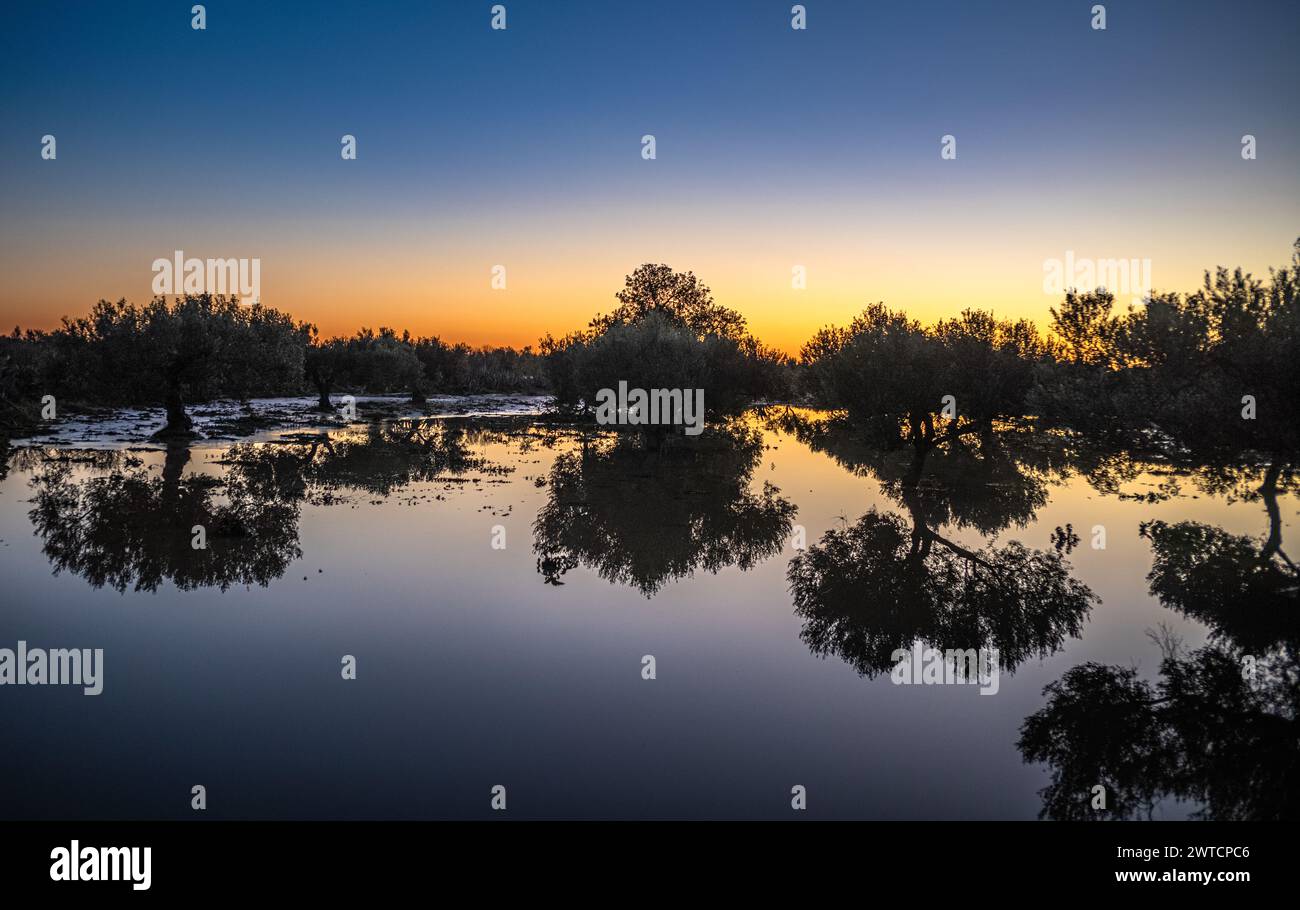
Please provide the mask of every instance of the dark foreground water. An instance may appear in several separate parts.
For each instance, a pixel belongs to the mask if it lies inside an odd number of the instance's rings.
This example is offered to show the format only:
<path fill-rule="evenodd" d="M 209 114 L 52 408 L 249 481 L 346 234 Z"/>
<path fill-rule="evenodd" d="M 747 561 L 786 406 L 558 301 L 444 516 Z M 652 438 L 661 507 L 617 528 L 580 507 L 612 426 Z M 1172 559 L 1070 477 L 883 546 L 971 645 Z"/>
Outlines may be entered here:
<path fill-rule="evenodd" d="M 193 817 L 191 787 L 207 787 L 207 818 L 490 818 L 493 786 L 506 787 L 508 817 L 792 817 L 792 787 L 806 787 L 806 817 L 891 819 L 1087 817 L 1100 784 L 1115 815 L 1264 814 L 1295 767 L 1295 576 L 1283 557 L 1296 512 L 1285 475 L 1261 496 L 1262 466 L 1197 472 L 1152 465 L 1043 434 L 1012 432 L 926 453 L 882 450 L 813 414 L 770 413 L 662 444 L 513 417 L 390 421 L 325 432 L 302 427 L 168 451 L 128 441 L 9 449 L 0 490 L 0 648 L 103 648 L 103 694 L 87 697 L 77 686 L 1 686 L 0 817 Z M 998 649 L 1001 667 L 989 684 L 894 684 L 894 651 L 913 646 Z M 1021 726 L 1049 703 L 1043 689 L 1089 661 L 1098 669 L 1032 731 L 1046 761 L 1026 761 Z M 1115 697 L 1118 684 L 1151 687 L 1147 700 Z M 345 654 L 356 658 L 356 680 L 341 678 Z M 208 549 L 193 549 L 194 527 L 203 526 Z"/>

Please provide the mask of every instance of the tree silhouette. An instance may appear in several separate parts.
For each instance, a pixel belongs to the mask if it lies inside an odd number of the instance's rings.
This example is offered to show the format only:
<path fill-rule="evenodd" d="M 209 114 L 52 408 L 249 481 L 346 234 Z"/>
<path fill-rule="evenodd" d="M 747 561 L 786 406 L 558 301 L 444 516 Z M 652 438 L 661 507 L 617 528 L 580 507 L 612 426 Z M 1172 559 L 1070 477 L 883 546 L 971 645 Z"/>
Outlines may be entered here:
<path fill-rule="evenodd" d="M 1300 818 L 1300 620 L 1300 577 L 1282 549 L 1276 498 L 1281 469 L 1269 468 L 1255 497 L 1265 500 L 1271 530 L 1263 542 L 1197 522 L 1146 522 L 1141 529 L 1153 548 L 1153 566 L 1147 577 L 1151 592 L 1163 605 L 1208 625 L 1212 643 L 1189 653 L 1167 637 L 1156 683 L 1140 680 L 1135 669 L 1090 663 L 1075 667 L 1045 689 L 1046 705 L 1023 722 L 1019 747 L 1026 761 L 1047 762 L 1052 780 L 1042 792 L 1042 817 L 1076 819 L 1151 817 L 1160 802 L 1169 797 L 1200 802 L 1196 817 L 1225 820 L 1270 820 Z M 1092 809 L 1092 787 L 1106 788 L 1106 809 Z M 1222 485 L 1221 470 L 1208 483 Z"/>
<path fill-rule="evenodd" d="M 534 531 L 539 570 L 550 584 L 581 563 L 611 582 L 632 585 L 650 598 L 669 580 L 685 577 L 700 569 L 715 573 L 730 564 L 747 569 L 779 551 L 790 530 L 795 508 L 768 482 L 757 493 L 751 489 L 751 477 L 762 456 L 761 434 L 735 424 L 709 427 L 698 437 L 669 440 L 656 447 L 645 447 L 638 436 L 624 434 L 583 444 L 581 451 L 560 455 L 550 471 L 548 500 L 535 518 Z"/>
<path fill-rule="evenodd" d="M 1033 550 L 1014 541 L 1000 547 L 967 548 L 940 532 L 944 525 L 975 528 L 987 536 L 1013 524 L 1026 524 L 1046 499 L 1044 478 L 1020 470 L 1013 458 L 993 441 L 973 450 L 954 439 L 939 447 L 886 449 L 843 419 L 818 422 L 796 420 L 787 424 L 816 451 L 826 451 L 856 474 L 877 477 L 885 494 L 905 507 L 911 520 L 873 509 L 852 525 L 832 530 L 790 562 L 787 575 L 796 612 L 805 622 L 800 636 L 815 654 L 838 656 L 868 678 L 893 667 L 893 651 L 921 642 L 936 649 L 998 649 L 1000 666 L 1010 671 L 1029 658 L 1054 653 L 1068 636 L 1077 636 L 1095 598 L 1086 586 L 1072 578 L 1060 552 Z"/>
<path fill-rule="evenodd" d="M 234 444 L 217 463 L 224 467 L 220 476 L 185 472 L 191 456 L 187 446 L 169 446 L 160 472 L 150 470 L 136 457 L 115 452 L 20 450 L 25 466 L 37 468 L 31 481 L 35 494 L 29 516 L 56 571 L 69 570 L 84 577 L 93 585 L 153 592 L 166 580 L 185 590 L 212 585 L 224 591 L 233 584 L 268 584 L 301 555 L 297 531 L 301 503 L 328 505 L 350 490 L 385 497 L 410 484 L 473 471 L 496 473 L 506 470 L 471 452 L 468 440 L 474 431 L 461 425 L 429 420 L 374 422 L 359 430 L 299 435 L 279 442 Z M 203 526 L 207 549 L 193 549 L 193 527 Z M 79 480 L 77 470 L 89 471 L 91 476 Z"/>
<path fill-rule="evenodd" d="M 1104 289 L 1080 293 L 1076 290 L 1067 291 L 1061 306 L 1050 308 L 1053 329 L 1064 345 L 1066 357 L 1076 365 L 1097 365 L 1107 363 L 1118 329 L 1118 318 L 1112 315 L 1115 296 Z"/>
<path fill-rule="evenodd" d="M 989 313 L 967 310 L 957 319 L 942 321 L 929 330 L 904 314 L 875 303 L 862 312 L 846 329 L 824 328 L 800 352 L 807 387 L 817 401 L 846 413 L 856 424 L 896 436 L 901 433 L 917 447 L 935 445 L 945 439 L 974 431 L 991 434 L 995 418 L 1025 416 L 1034 382 L 1036 364 L 1046 356 L 1046 346 L 1031 322 L 997 320 Z M 938 426 L 949 395 L 956 414 L 945 426 Z"/>
<path fill-rule="evenodd" d="M 1170 797 L 1202 803 L 1195 817 L 1218 820 L 1293 820 L 1300 816 L 1300 727 L 1296 724 L 1300 703 L 1300 670 L 1291 647 L 1262 655 L 1255 679 L 1245 678 L 1241 651 L 1221 642 L 1184 654 L 1171 647 L 1160 665 L 1160 680 L 1154 685 L 1138 678 L 1135 669 L 1088 663 L 1074 668 L 1044 690 L 1048 704 L 1024 721 L 1018 746 L 1025 760 L 1048 763 L 1052 780 L 1042 792 L 1041 817 L 1063 820 L 1151 818 L 1161 800 Z M 1092 809 L 1093 787 L 1105 787 L 1106 808 Z"/>
<path fill-rule="evenodd" d="M 225 396 L 241 399 L 300 385 L 303 373 L 303 334 L 287 315 L 259 305 L 247 306 L 232 297 L 190 294 L 170 302 L 160 296 L 144 306 L 101 300 L 87 317 L 67 321 L 47 339 L 57 353 L 59 372 L 54 384 L 74 397 L 138 403 L 162 401 L 168 421 L 157 436 L 181 440 L 192 435 L 192 424 L 185 410 L 186 402 Z"/>
<path fill-rule="evenodd" d="M 76 481 L 70 461 L 52 462 L 31 480 L 35 493 L 30 518 L 56 573 L 66 570 L 82 576 L 95 587 L 109 586 L 118 590 L 155 591 L 165 580 L 184 590 L 213 585 L 224 591 L 233 584 L 266 584 L 283 574 L 289 563 L 299 557 L 296 505 L 260 497 L 235 478 L 218 479 L 204 474 L 182 475 L 190 456 L 186 447 L 169 447 L 160 476 L 134 462 L 119 461 L 105 473 Z M 192 528 L 197 525 L 205 528 L 206 549 L 194 549 Z"/>
<path fill-rule="evenodd" d="M 316 326 L 305 326 L 304 329 L 311 337 L 304 351 L 304 369 L 306 377 L 318 393 L 317 409 L 323 412 L 334 412 L 330 396 L 331 391 L 347 379 L 350 362 L 350 353 L 346 339 L 336 337 L 326 340 L 319 339 Z"/>
<path fill-rule="evenodd" d="M 625 278 L 624 288 L 615 294 L 620 304 L 613 312 L 593 319 L 589 325 L 594 334 L 599 335 L 617 323 L 636 323 L 652 313 L 657 313 L 692 332 L 700 340 L 713 336 L 739 341 L 746 334 L 744 317 L 739 313 L 716 304 L 709 289 L 692 272 L 678 273 L 668 265 L 647 263 L 640 266 Z"/>

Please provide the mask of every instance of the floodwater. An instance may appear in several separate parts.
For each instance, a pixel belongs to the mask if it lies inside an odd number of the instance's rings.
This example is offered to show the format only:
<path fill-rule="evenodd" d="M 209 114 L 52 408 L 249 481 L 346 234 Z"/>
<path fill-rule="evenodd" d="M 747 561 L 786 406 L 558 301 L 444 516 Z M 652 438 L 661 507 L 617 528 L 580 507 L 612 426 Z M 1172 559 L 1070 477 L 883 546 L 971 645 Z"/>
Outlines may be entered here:
<path fill-rule="evenodd" d="M 8 818 L 847 818 L 880 819 L 1087 817 L 1098 784 L 1120 814 L 1144 817 L 1224 816 L 1269 803 L 1271 782 L 1294 766 L 1295 735 L 1249 741 L 1274 770 L 1196 766 L 1221 726 L 1239 739 L 1295 716 L 1274 681 L 1294 668 L 1295 618 L 1260 613 L 1296 605 L 1295 572 L 1263 549 L 1272 529 L 1284 554 L 1297 509 L 1287 489 L 1261 496 L 1262 466 L 1199 472 L 1092 451 L 1067 438 L 1019 430 L 932 451 L 883 450 L 814 412 L 759 411 L 697 437 L 660 440 L 546 421 L 515 400 L 496 416 L 482 403 L 441 419 L 396 418 L 332 427 L 293 425 L 166 450 L 147 441 L 141 425 L 106 419 L 8 449 L 0 489 L 0 648 L 103 648 L 102 695 L 69 685 L 0 686 L 7 746 L 0 750 L 0 816 Z M 1129 716 L 1138 732 L 1166 724 L 1161 749 L 1190 752 L 1131 763 L 1106 711 L 1064 720 L 1071 749 L 1052 762 L 1030 761 L 1018 745 L 1024 723 L 1049 702 L 1043 688 L 1090 661 L 1158 687 L 1169 648 L 1221 717 L 1194 736 L 1181 715 Z M 895 684 L 895 649 L 997 649 L 997 673 L 967 682 Z M 1274 668 L 1230 698 L 1200 671 L 1209 655 Z M 1151 521 L 1199 535 L 1194 543 L 1140 532 Z M 1232 543 L 1236 555 L 1207 566 L 1198 555 Z M 206 810 L 191 809 L 193 786 L 206 787 Z M 495 786 L 505 787 L 505 812 L 492 809 Z"/>

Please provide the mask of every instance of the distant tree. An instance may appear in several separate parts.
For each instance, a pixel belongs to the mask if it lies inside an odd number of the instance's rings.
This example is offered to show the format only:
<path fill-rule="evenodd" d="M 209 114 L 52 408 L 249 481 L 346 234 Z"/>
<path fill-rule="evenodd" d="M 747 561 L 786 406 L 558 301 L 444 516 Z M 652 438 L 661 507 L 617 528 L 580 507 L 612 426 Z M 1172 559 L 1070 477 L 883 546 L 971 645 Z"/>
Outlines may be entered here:
<path fill-rule="evenodd" d="M 332 413 L 333 407 L 330 397 L 331 390 L 337 386 L 346 383 L 351 363 L 351 351 L 346 340 L 337 336 L 328 340 L 320 339 L 316 326 L 303 326 L 309 335 L 309 341 L 304 350 L 304 368 L 306 376 L 318 392 L 318 410 Z"/>
<path fill-rule="evenodd" d="M 617 323 L 634 323 L 655 312 L 684 327 L 701 339 L 712 335 L 739 341 L 746 334 L 744 317 L 737 312 L 714 303 L 710 289 L 701 283 L 692 272 L 675 272 L 669 265 L 645 263 L 625 278 L 624 288 L 615 294 L 620 304 L 612 313 L 594 318 L 589 327 L 598 335 Z"/>
<path fill-rule="evenodd" d="M 424 381 L 431 391 L 453 391 L 463 389 L 467 384 L 470 347 L 464 344 L 450 344 L 437 337 L 419 338 L 414 346 L 415 355 L 422 365 Z"/>
<path fill-rule="evenodd" d="M 54 352 L 46 334 L 29 330 L 25 335 L 16 327 L 10 336 L 0 336 L 0 440 L 32 429 L 39 422 L 42 395 L 58 390 L 52 379 L 57 368 L 54 362 Z"/>
<path fill-rule="evenodd" d="M 575 332 L 558 339 L 548 334 L 541 339 L 539 346 L 545 375 L 557 409 L 563 413 L 572 413 L 585 405 L 589 408 L 593 402 L 584 400 L 578 377 L 578 367 L 591 333 Z"/>
<path fill-rule="evenodd" d="M 304 348 L 308 339 L 288 314 L 259 305 L 242 305 L 233 330 L 241 349 L 222 359 L 224 368 L 228 370 L 225 380 L 214 383 L 215 394 L 232 397 L 247 403 L 252 397 L 276 394 L 288 389 L 298 390 L 302 384 Z"/>
<path fill-rule="evenodd" d="M 418 393 L 424 374 L 423 368 L 407 333 L 399 337 L 394 329 L 382 326 L 377 334 L 368 328 L 364 328 L 348 341 L 348 352 L 352 379 L 368 392 L 388 392 L 397 391 L 415 393 L 413 397 L 421 397 Z"/>
<path fill-rule="evenodd" d="M 158 435 L 166 437 L 189 436 L 193 426 L 185 410 L 185 401 L 200 401 L 222 396 L 242 398 L 300 384 L 303 371 L 303 338 L 288 316 L 266 307 L 244 305 L 235 298 L 204 294 L 179 297 L 172 303 L 159 296 L 143 307 L 100 300 L 88 317 L 65 321 L 51 338 L 64 363 L 83 367 L 76 374 L 79 397 L 134 401 L 162 400 L 168 421 Z"/>
<path fill-rule="evenodd" d="M 1116 318 L 1111 315 L 1115 295 L 1102 288 L 1082 293 L 1075 290 L 1068 291 L 1059 309 L 1055 307 L 1050 309 L 1053 329 L 1063 342 L 1066 354 L 1072 362 L 1082 365 L 1104 364 L 1111 348 L 1116 327 Z"/>
<path fill-rule="evenodd" d="M 918 322 L 877 304 L 870 306 L 844 330 L 823 330 L 803 349 L 801 357 L 811 389 L 819 403 L 845 410 L 854 420 L 881 418 L 902 423 L 911 441 L 920 446 L 935 438 L 934 415 L 940 410 L 942 396 L 951 393 L 942 381 L 943 350 Z"/>

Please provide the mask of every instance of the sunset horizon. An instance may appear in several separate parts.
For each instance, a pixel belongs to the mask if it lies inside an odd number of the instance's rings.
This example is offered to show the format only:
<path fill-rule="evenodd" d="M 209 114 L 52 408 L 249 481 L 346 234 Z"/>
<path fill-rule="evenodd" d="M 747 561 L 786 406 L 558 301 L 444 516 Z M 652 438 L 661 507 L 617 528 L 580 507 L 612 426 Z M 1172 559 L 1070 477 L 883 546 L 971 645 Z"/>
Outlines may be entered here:
<path fill-rule="evenodd" d="M 1015 3 L 997 10 L 917 4 L 875 9 L 834 3 L 809 10 L 816 27 L 792 32 L 787 8 L 734 3 L 671 6 L 516 3 L 508 30 L 480 29 L 474 4 L 422 9 L 393 3 L 380 18 L 328 3 L 303 16 L 256 4 L 232 3 L 202 31 L 177 41 L 167 17 L 121 17 L 106 7 L 47 4 L 19 9 L 12 31 L 43 36 L 9 48 L 10 73 L 61 63 L 40 80 L 23 81 L 5 96 L 0 244 L 0 307 L 8 326 L 50 330 L 102 299 L 148 302 L 153 261 L 178 249 L 198 258 L 255 257 L 262 262 L 262 301 L 335 335 L 385 325 L 472 344 L 523 346 L 585 326 L 641 262 L 662 262 L 695 274 L 766 343 L 792 355 L 821 326 L 845 323 L 876 301 L 928 323 L 973 308 L 1045 326 L 1059 296 L 1043 292 L 1044 261 L 1066 257 L 1147 260 L 1156 289 L 1193 291 L 1207 268 L 1240 266 L 1260 276 L 1287 262 L 1300 225 L 1300 122 L 1284 31 L 1268 27 L 1282 6 L 1264 2 L 1227 17 L 1215 4 L 1151 4 L 1111 11 L 1110 29 L 1079 29 L 1071 4 Z M 244 35 L 259 65 L 242 72 L 222 66 L 226 46 Z M 1182 49 L 1212 36 L 1217 53 L 1188 67 Z M 924 59 L 912 54 L 899 36 L 925 37 Z M 57 158 L 43 158 L 41 138 L 57 139 Z M 804 269 L 804 290 L 791 287 L 794 268 Z M 505 268 L 505 288 L 491 285 L 496 266 Z M 653 158 L 644 157 L 643 137 L 654 136 Z"/>
<path fill-rule="evenodd" d="M 471 291 L 469 284 L 490 284 L 490 265 L 480 275 L 460 277 L 466 303 L 438 307 L 422 306 L 396 291 L 392 298 L 368 298 L 364 307 L 333 309 L 322 301 L 322 295 L 283 295 L 290 303 L 277 303 L 277 282 L 264 271 L 261 304 L 316 326 L 322 337 L 348 337 L 363 329 L 391 328 L 417 337 L 434 336 L 448 342 L 491 347 L 535 348 L 546 334 L 557 337 L 586 328 L 593 317 L 613 309 L 625 276 L 650 259 L 641 259 L 605 273 L 587 272 L 588 280 L 607 279 L 603 285 L 566 298 L 563 305 L 528 307 L 538 294 L 512 283 L 507 291 Z M 838 295 L 811 289 L 795 290 L 787 287 L 765 298 L 732 294 L 726 289 L 747 286 L 748 275 L 721 284 L 687 263 L 664 262 L 682 272 L 691 271 L 710 288 L 716 301 L 745 315 L 753 336 L 793 358 L 816 331 L 828 326 L 847 325 L 869 305 L 879 303 L 927 324 L 959 316 L 963 310 L 982 310 L 1004 319 L 1027 319 L 1046 334 L 1051 324 L 1050 309 L 1059 304 L 1061 294 L 1048 294 L 1040 288 L 1025 288 L 1019 303 L 991 289 L 986 296 L 970 296 L 947 299 L 914 299 L 900 288 L 897 294 Z M 1167 283 L 1156 281 L 1154 266 L 1151 291 L 1187 293 L 1200 289 L 1206 273 L 1220 267 L 1239 268 L 1259 279 L 1266 279 L 1270 269 L 1287 265 L 1296 237 L 1253 259 L 1254 267 L 1237 261 L 1216 261 L 1197 267 L 1189 264 Z M 20 319 L 7 329 L 50 331 L 58 329 L 63 320 L 86 316 L 99 299 L 144 305 L 157 296 L 150 288 L 154 274 L 146 272 L 141 293 L 98 294 L 79 306 L 69 306 L 44 320 L 25 322 Z M 1137 303 L 1142 295 L 1120 292 L 1115 293 L 1118 310 Z M 553 321 L 535 326 L 522 320 L 535 309 Z M 1047 270 L 1041 262 L 1028 283 L 1042 285 Z M 1089 260 L 1104 270 L 1104 262 L 1130 261 L 1100 255 Z M 805 314 L 821 301 L 820 321 L 810 321 Z M 1065 287 L 1084 291 L 1097 289 L 1074 282 Z M 510 271 L 511 283 L 528 279 Z M 1075 250 L 1065 250 L 1055 259 L 1062 261 Z M 349 292 L 337 292 L 340 299 L 354 299 Z M 357 310 L 366 314 L 349 321 Z M 22 313 L 21 305 L 8 311 Z M 187 258 L 200 252 L 184 251 Z M 174 301 L 175 294 L 160 295 Z"/>

